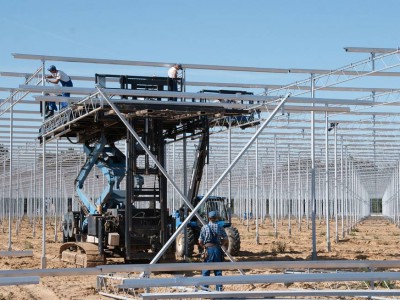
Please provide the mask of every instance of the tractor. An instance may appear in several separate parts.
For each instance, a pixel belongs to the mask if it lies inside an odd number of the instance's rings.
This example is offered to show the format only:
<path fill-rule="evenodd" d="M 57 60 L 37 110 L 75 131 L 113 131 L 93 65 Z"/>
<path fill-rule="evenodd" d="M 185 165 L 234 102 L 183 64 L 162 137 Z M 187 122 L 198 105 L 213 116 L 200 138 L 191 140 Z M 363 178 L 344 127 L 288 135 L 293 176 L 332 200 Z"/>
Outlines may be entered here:
<path fill-rule="evenodd" d="M 209 196 L 204 204 L 200 208 L 198 212 L 201 217 L 207 222 L 208 211 L 218 211 L 218 224 L 224 228 L 229 240 L 229 245 L 227 250 L 230 255 L 238 255 L 240 248 L 240 236 L 237 228 L 233 227 L 230 221 L 230 215 L 227 208 L 226 198 L 218 196 Z M 190 257 L 193 255 L 195 243 L 197 243 L 202 225 L 201 221 L 195 217 L 187 224 L 186 233 L 186 239 L 187 243 L 185 243 L 185 232 L 183 231 L 176 237 L 176 254 L 177 258 L 181 258 L 185 256 L 186 250 L 186 244 L 187 246 L 187 256 Z M 186 215 L 184 206 L 175 212 L 175 225 L 177 229 L 182 223 Z M 196 206 L 203 197 L 201 196 L 197 196 L 192 206 Z"/>

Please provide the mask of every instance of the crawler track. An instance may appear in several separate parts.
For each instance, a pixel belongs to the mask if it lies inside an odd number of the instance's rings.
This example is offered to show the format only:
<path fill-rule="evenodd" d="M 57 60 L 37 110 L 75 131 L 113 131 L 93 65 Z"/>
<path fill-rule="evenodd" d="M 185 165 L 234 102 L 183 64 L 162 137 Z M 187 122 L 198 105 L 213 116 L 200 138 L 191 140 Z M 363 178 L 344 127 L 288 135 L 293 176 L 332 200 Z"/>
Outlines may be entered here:
<path fill-rule="evenodd" d="M 99 255 L 97 245 L 89 243 L 81 242 L 69 242 L 63 244 L 60 248 L 59 253 L 59 257 L 64 261 L 73 264 L 77 266 L 86 268 L 87 267 L 96 267 L 94 266 L 105 264 L 105 259 L 104 255 Z"/>

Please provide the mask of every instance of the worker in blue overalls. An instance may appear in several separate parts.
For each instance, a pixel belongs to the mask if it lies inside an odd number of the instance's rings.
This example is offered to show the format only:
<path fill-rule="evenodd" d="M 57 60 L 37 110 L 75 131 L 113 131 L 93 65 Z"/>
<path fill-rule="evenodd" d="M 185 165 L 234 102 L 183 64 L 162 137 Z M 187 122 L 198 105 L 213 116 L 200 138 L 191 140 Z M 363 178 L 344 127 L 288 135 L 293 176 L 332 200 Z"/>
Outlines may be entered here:
<path fill-rule="evenodd" d="M 51 65 L 47 70 L 52 74 L 46 76 L 47 81 L 53 83 L 53 84 L 57 84 L 60 82 L 63 87 L 73 87 L 73 84 L 71 79 L 66 73 L 62 71 L 57 69 L 54 65 Z M 47 117 L 53 115 L 57 108 L 54 102 L 50 102 L 49 105 L 49 112 L 47 116 Z M 61 102 L 60 104 L 60 108 L 62 109 L 68 106 L 68 102 Z M 70 93 L 62 93 L 63 98 L 64 97 L 70 97 Z"/>
<path fill-rule="evenodd" d="M 217 223 L 218 217 L 218 211 L 211 211 L 208 213 L 209 223 L 203 226 L 200 233 L 199 240 L 199 245 L 206 248 L 207 252 L 207 257 L 205 258 L 205 262 L 223 262 L 223 254 L 221 246 L 228 247 L 229 241 L 226 233 L 223 227 Z M 214 270 L 214 276 L 222 276 L 222 270 Z M 203 270 L 202 273 L 203 276 L 210 276 L 210 270 Z M 217 283 L 216 288 L 217 291 L 222 291 L 222 285 Z M 204 285 L 203 287 L 208 288 L 208 285 Z M 218 280 L 215 281 L 218 282 Z"/>

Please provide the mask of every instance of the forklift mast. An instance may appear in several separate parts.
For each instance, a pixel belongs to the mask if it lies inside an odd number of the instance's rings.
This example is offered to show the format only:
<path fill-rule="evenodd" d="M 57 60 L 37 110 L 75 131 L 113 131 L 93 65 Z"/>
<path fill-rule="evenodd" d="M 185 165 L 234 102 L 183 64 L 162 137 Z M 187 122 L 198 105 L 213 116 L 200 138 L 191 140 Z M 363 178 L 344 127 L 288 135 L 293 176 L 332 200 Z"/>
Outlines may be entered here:
<path fill-rule="evenodd" d="M 188 199 L 194 207 L 196 204 L 196 198 L 198 194 L 205 164 L 208 163 L 209 136 L 209 132 L 208 119 L 205 117 L 203 117 L 204 126 L 197 146 L 195 159 L 194 160 L 192 175 L 189 187 L 188 195 Z"/>

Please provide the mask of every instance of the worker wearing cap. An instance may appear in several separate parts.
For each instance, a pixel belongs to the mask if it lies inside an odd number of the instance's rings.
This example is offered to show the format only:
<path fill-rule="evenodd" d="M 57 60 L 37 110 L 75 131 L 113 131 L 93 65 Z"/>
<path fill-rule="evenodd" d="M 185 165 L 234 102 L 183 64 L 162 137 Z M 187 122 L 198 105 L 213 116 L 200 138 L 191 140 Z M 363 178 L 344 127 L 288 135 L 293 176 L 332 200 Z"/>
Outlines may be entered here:
<path fill-rule="evenodd" d="M 71 79 L 66 73 L 62 71 L 57 69 L 54 65 L 51 65 L 47 70 L 52 74 L 47 76 L 46 77 L 47 81 L 52 83 L 55 84 L 62 83 L 60 84 L 64 87 L 73 87 L 73 84 Z M 66 107 L 68 106 L 68 102 L 61 102 L 61 109 Z M 70 93 L 62 93 L 63 98 L 64 97 L 70 97 Z"/>
<path fill-rule="evenodd" d="M 182 70 L 182 66 L 179 64 L 175 64 L 175 65 L 168 69 L 168 91 L 178 91 L 177 78 L 178 80 L 178 71 L 181 70 Z M 177 101 L 177 99 L 173 97 L 170 97 L 169 100 L 176 101 Z"/>
<path fill-rule="evenodd" d="M 204 262 L 222 262 L 223 258 L 223 254 L 221 246 L 228 247 L 229 241 L 226 233 L 222 226 L 217 223 L 218 213 L 217 211 L 211 211 L 208 213 L 209 223 L 203 226 L 200 233 L 199 240 L 199 246 L 207 248 L 207 257 Z M 222 270 L 214 270 L 214 276 L 222 276 Z M 210 270 L 203 270 L 202 273 L 203 276 L 210 276 Z M 222 291 L 222 285 L 216 284 L 216 291 Z M 203 286 L 207 288 L 209 286 Z"/>

